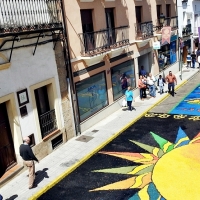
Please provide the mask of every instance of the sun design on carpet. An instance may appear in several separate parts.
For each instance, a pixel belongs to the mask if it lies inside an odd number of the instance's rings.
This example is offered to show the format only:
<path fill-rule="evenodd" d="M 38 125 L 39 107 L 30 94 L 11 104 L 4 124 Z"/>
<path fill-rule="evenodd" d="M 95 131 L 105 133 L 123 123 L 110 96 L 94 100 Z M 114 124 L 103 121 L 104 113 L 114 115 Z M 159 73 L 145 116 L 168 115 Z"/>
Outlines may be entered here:
<path fill-rule="evenodd" d="M 92 192 L 106 190 L 141 189 L 128 200 L 157 200 L 155 199 L 164 200 L 177 200 L 190 199 L 194 200 L 199 199 L 200 183 L 200 158 L 199 154 L 200 150 L 200 133 L 191 140 L 188 137 L 184 131 L 179 127 L 175 143 L 172 143 L 152 132 L 150 133 L 158 144 L 160 148 L 155 147 L 131 140 L 130 141 L 150 153 L 112 152 L 98 152 L 100 153 L 125 159 L 138 164 L 134 166 L 128 166 L 116 168 L 98 170 L 92 171 L 95 172 L 121 174 L 133 175 L 128 179 L 113 183 L 89 191 Z"/>

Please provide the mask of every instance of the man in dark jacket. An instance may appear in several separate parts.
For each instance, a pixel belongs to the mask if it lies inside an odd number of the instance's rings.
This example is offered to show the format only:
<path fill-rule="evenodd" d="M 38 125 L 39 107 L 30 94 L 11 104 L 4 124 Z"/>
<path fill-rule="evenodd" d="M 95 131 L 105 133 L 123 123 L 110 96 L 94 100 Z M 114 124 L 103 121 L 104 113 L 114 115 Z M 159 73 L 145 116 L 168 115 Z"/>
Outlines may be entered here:
<path fill-rule="evenodd" d="M 20 147 L 19 152 L 20 150 L 20 155 L 23 159 L 24 160 L 24 164 L 29 168 L 29 189 L 35 188 L 36 186 L 32 183 L 34 183 L 35 175 L 35 167 L 34 160 L 38 162 L 39 163 L 38 159 L 37 159 L 33 153 L 33 152 L 30 146 L 29 147 L 30 142 L 30 138 L 29 137 L 25 137 L 23 140 L 24 143 L 20 145 Z"/>

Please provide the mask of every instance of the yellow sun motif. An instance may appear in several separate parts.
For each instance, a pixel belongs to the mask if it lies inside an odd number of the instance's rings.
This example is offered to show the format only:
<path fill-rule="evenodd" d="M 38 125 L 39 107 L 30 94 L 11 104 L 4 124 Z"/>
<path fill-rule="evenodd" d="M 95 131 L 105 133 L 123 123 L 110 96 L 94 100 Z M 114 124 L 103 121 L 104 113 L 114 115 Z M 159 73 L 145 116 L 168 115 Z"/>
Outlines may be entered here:
<path fill-rule="evenodd" d="M 101 152 L 99 153 L 117 157 L 141 164 L 136 166 L 128 166 L 116 168 L 98 170 L 92 171 L 94 172 L 124 174 L 128 174 L 133 176 L 128 179 L 113 183 L 91 190 L 89 191 L 91 192 L 103 190 L 113 190 L 132 189 L 136 188 L 140 189 L 138 193 L 134 194 L 129 200 L 184 200 L 200 200 L 200 158 L 199 154 L 200 150 L 200 133 L 192 140 L 190 140 L 183 130 L 179 126 L 179 128 L 176 140 L 174 144 L 152 132 L 150 132 L 154 139 L 159 144 L 160 148 L 151 146 L 135 141 L 129 140 L 149 152 L 150 153 L 112 152 Z"/>

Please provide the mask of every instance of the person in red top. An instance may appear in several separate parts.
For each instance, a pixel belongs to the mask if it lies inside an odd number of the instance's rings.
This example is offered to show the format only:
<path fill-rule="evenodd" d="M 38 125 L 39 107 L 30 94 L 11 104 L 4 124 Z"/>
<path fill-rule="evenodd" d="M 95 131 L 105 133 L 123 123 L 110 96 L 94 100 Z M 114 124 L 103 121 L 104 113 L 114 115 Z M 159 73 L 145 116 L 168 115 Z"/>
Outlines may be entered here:
<path fill-rule="evenodd" d="M 169 71 L 169 75 L 166 76 L 166 82 L 168 82 L 168 93 L 170 93 L 173 97 L 174 95 L 174 87 L 176 83 L 177 85 L 177 80 L 175 75 L 171 73 L 173 72 L 171 71 Z"/>

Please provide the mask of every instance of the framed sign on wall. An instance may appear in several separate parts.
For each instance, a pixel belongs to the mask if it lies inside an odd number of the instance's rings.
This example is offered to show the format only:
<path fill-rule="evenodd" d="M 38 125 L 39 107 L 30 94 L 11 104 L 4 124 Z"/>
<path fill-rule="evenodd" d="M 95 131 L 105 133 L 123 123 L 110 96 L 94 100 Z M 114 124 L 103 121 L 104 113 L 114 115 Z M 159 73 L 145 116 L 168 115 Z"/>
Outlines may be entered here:
<path fill-rule="evenodd" d="M 17 92 L 17 95 L 19 106 L 20 107 L 28 103 L 29 103 L 29 101 L 27 89 L 23 89 L 23 90 Z"/>

